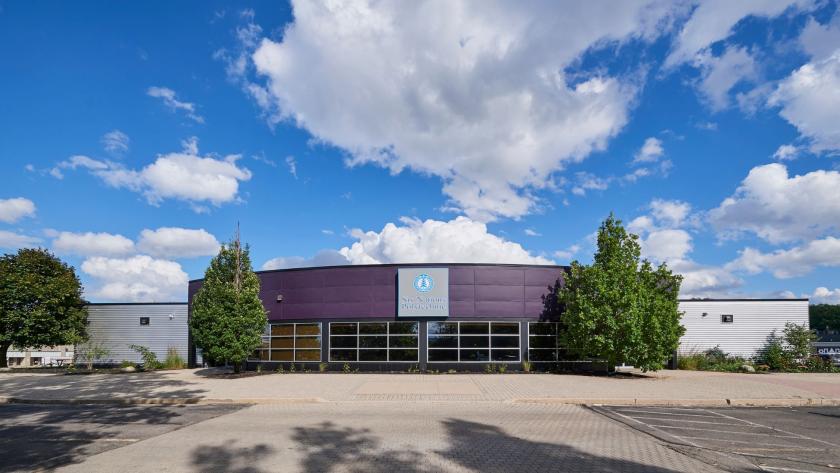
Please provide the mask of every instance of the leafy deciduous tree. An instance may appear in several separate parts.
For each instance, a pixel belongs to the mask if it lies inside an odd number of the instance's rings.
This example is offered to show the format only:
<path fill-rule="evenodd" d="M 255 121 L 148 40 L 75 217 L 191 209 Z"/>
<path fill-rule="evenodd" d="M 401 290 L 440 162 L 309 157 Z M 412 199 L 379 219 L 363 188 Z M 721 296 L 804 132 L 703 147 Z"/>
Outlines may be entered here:
<path fill-rule="evenodd" d="M 8 347 L 33 348 L 82 342 L 87 338 L 86 329 L 87 313 L 82 296 L 82 286 L 73 268 L 43 249 L 21 249 L 15 254 L 6 254 L 0 257 L 0 367 L 6 367 Z"/>
<path fill-rule="evenodd" d="M 204 354 L 213 360 L 231 362 L 238 374 L 242 363 L 261 344 L 261 336 L 266 324 L 266 314 L 259 297 L 259 281 L 251 266 L 248 247 L 242 248 L 238 235 L 228 244 L 222 246 L 218 255 L 211 260 L 201 287 L 194 297 L 190 325 L 190 329 L 197 346 L 202 348 Z"/>
<path fill-rule="evenodd" d="M 677 347 L 684 329 L 680 324 L 681 314 L 678 309 L 678 295 L 682 276 L 673 274 L 664 263 L 655 268 L 648 260 L 640 260 L 640 247 L 637 236 L 626 232 L 620 221 L 611 214 L 600 226 L 597 242 L 598 248 L 592 265 L 583 265 L 574 260 L 558 293 L 558 301 L 566 308 L 561 318 L 566 328 L 564 337 L 566 346 L 582 355 L 605 359 L 611 367 L 621 363 L 630 364 L 645 371 L 661 369 Z"/>

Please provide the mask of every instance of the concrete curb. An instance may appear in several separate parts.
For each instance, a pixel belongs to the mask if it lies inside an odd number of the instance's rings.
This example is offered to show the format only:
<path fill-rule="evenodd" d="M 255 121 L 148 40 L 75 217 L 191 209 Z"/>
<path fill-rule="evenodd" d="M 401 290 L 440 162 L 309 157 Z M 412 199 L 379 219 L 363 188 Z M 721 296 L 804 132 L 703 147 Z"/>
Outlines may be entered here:
<path fill-rule="evenodd" d="M 648 399 L 626 398 L 599 399 L 591 398 L 521 398 L 510 401 L 514 403 L 536 403 L 599 406 L 603 405 L 612 406 L 624 406 L 699 407 L 788 407 L 811 406 L 840 406 L 840 398 L 816 398 L 746 399 Z"/>
<path fill-rule="evenodd" d="M 191 398 L 121 398 L 99 399 L 94 398 L 66 399 L 35 399 L 8 397 L 0 397 L 0 404 L 35 404 L 58 405 L 114 405 L 118 406 L 133 405 L 197 405 L 220 404 L 303 404 L 328 402 L 319 398 L 271 398 L 237 399 Z"/>

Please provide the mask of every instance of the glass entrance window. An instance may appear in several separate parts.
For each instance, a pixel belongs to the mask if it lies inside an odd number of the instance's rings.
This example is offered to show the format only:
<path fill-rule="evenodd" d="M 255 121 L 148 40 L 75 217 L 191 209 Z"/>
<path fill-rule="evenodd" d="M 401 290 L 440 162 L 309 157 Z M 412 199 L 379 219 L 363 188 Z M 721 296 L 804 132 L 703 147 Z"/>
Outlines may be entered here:
<path fill-rule="evenodd" d="M 330 340 L 329 361 L 334 362 L 411 362 L 415 363 L 419 361 L 419 347 L 418 342 L 419 322 L 336 322 L 330 324 Z"/>
<path fill-rule="evenodd" d="M 488 322 L 427 322 L 428 331 L 427 338 L 428 347 L 427 362 L 520 362 L 520 331 L 518 322 Z"/>
<path fill-rule="evenodd" d="M 280 324 L 269 324 L 263 337 L 261 347 L 257 349 L 251 359 L 263 361 L 304 362 L 321 362 L 321 323 L 282 323 Z"/>
<path fill-rule="evenodd" d="M 528 357 L 530 362 L 555 362 L 561 360 L 564 350 L 560 345 L 560 324 L 556 322 L 529 322 L 528 327 Z"/>

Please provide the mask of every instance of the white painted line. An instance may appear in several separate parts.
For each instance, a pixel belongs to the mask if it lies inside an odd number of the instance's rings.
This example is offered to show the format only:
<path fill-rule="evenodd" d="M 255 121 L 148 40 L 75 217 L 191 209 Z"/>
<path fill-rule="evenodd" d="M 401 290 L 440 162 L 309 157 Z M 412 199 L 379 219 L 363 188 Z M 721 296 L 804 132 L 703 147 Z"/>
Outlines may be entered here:
<path fill-rule="evenodd" d="M 637 420 L 631 417 L 624 415 L 619 412 L 613 411 L 607 411 L 636 423 L 646 426 L 658 432 L 663 435 L 674 438 L 698 448 L 702 448 L 702 446 L 675 434 L 669 433 L 657 428 L 656 427 Z"/>
<path fill-rule="evenodd" d="M 821 473 L 815 470 L 805 470 L 789 468 L 781 467 L 774 467 L 763 465 L 762 464 L 761 468 L 765 470 L 774 471 L 780 471 L 798 473 Z"/>
<path fill-rule="evenodd" d="M 711 418 L 715 418 L 718 416 L 703 414 L 691 414 L 677 413 L 663 412 L 643 410 L 631 409 L 620 409 L 621 412 L 646 413 L 661 415 L 678 416 L 702 417 Z"/>
<path fill-rule="evenodd" d="M 778 438 L 801 438 L 797 436 L 771 435 L 773 434 L 750 432 L 744 432 L 721 430 L 690 427 L 666 426 L 662 425 L 658 425 L 646 424 L 652 427 L 671 429 L 702 431 L 721 433 L 740 435 L 753 435 L 766 436 Z"/>
<path fill-rule="evenodd" d="M 739 421 L 758 427 L 768 428 L 778 432 L 780 432 L 791 435 L 801 439 L 805 439 L 813 441 L 840 448 L 840 445 L 829 442 L 819 439 L 817 439 L 779 429 L 750 421 L 719 413 L 712 411 L 707 410 L 707 412 L 713 413 L 726 418 Z"/>
<path fill-rule="evenodd" d="M 137 442 L 141 439 L 125 438 L 60 438 L 56 439 L 50 439 L 50 441 L 79 442 L 124 442 L 128 443 L 133 442 Z"/>
<path fill-rule="evenodd" d="M 680 419 L 676 419 L 660 418 L 648 416 L 633 416 L 634 418 L 639 419 L 643 419 L 658 420 L 670 422 L 691 423 L 709 424 L 716 425 L 742 426 L 743 424 L 728 423 L 722 422 L 715 422 L 694 420 Z"/>
<path fill-rule="evenodd" d="M 749 441 L 715 438 L 703 437 L 687 436 L 683 438 L 698 440 L 702 440 L 718 442 L 731 443 L 740 443 L 752 445 L 755 445 L 756 441 Z M 795 445 L 791 444 L 777 444 L 761 442 L 761 446 L 765 446 L 789 448 L 794 449 L 798 451 L 822 451 L 824 449 L 799 447 Z"/>

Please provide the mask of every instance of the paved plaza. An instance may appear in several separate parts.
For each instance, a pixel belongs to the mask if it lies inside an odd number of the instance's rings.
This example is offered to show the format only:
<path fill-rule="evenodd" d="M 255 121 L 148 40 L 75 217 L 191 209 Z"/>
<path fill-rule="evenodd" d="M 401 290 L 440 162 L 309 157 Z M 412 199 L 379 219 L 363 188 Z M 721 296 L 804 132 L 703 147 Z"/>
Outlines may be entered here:
<path fill-rule="evenodd" d="M 833 374 L 750 374 L 674 371 L 607 377 L 601 376 L 537 374 L 414 374 L 324 373 L 268 374 L 232 379 L 220 378 L 216 370 L 179 370 L 148 373 L 83 375 L 0 373 L 0 403 L 4 399 L 55 401 L 80 400 L 109 401 L 166 400 L 190 402 L 231 402 L 264 403 L 292 401 L 386 401 L 553 402 L 579 404 L 640 404 L 675 403 L 685 405 L 753 405 L 840 404 L 840 376 Z"/>

